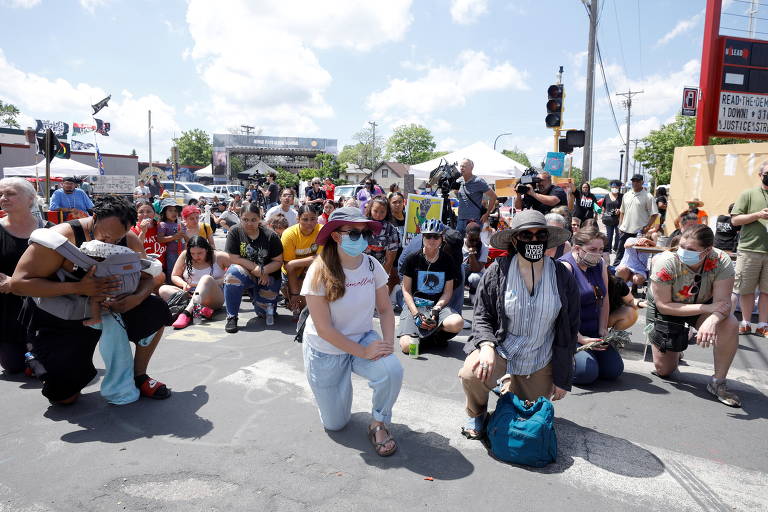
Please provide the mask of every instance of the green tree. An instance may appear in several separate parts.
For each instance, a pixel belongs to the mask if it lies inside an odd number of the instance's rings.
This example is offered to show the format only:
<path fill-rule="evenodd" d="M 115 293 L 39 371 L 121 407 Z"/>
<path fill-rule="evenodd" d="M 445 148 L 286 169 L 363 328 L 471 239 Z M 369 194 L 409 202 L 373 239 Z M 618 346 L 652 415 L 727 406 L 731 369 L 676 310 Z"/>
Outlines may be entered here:
<path fill-rule="evenodd" d="M 342 169 L 342 166 L 333 154 L 320 153 L 314 159 L 319 165 L 322 172 L 321 177 L 328 177 L 337 179 Z"/>
<path fill-rule="evenodd" d="M 340 153 L 338 157 L 338 162 L 346 168 L 347 163 L 351 163 L 359 166 L 362 168 L 365 164 L 365 148 L 363 144 L 359 143 L 354 145 L 345 145 Z"/>
<path fill-rule="evenodd" d="M 298 171 L 298 176 L 301 181 L 310 181 L 314 178 L 317 177 L 321 178 L 325 177 L 322 168 L 305 168 Z"/>
<path fill-rule="evenodd" d="M 394 129 L 393 133 L 389 138 L 386 144 L 386 160 L 393 158 L 398 162 L 411 165 L 423 162 L 429 160 L 436 146 L 431 131 L 421 125 L 413 124 L 399 126 Z"/>
<path fill-rule="evenodd" d="M 431 160 L 437 158 L 439 158 L 448 154 L 452 152 L 448 151 L 434 151 L 436 152 L 432 152 L 427 160 Z"/>
<path fill-rule="evenodd" d="M 20 128 L 20 126 L 16 119 L 16 118 L 20 113 L 19 109 L 14 105 L 9 103 L 5 103 L 0 99 L 0 124 L 9 128 Z"/>
<path fill-rule="evenodd" d="M 670 183 L 675 148 L 679 146 L 692 146 L 694 141 L 696 118 L 677 115 L 675 121 L 662 126 L 657 130 L 651 131 L 649 135 L 642 139 L 643 147 L 638 147 L 634 154 L 634 158 L 650 171 L 657 185 L 664 185 Z M 750 139 L 711 137 L 709 144 L 736 144 L 750 142 Z"/>
<path fill-rule="evenodd" d="M 362 163 L 355 162 L 362 168 L 374 169 L 381 160 L 383 151 L 384 139 L 380 136 L 375 136 L 372 127 L 362 129 L 354 135 L 353 139 L 357 141 L 356 147 L 359 153 L 358 156 Z"/>
<path fill-rule="evenodd" d="M 131 152 L 131 156 L 137 156 L 137 153 L 135 147 Z"/>
<path fill-rule="evenodd" d="M 609 179 L 602 177 L 598 177 L 591 180 L 590 183 L 591 188 L 603 188 L 608 189 L 610 184 L 610 183 Z"/>
<path fill-rule="evenodd" d="M 502 150 L 502 154 L 506 156 L 527 167 L 531 167 L 532 166 L 528 157 L 524 152 L 515 147 L 513 150 Z"/>
<path fill-rule="evenodd" d="M 281 189 L 287 187 L 297 187 L 299 184 L 299 176 L 288 171 L 281 167 L 276 168 L 277 173 L 277 177 L 276 181 L 280 186 Z"/>
<path fill-rule="evenodd" d="M 198 129 L 194 129 L 187 131 L 183 131 L 180 137 L 174 139 L 179 151 L 179 155 L 180 165 L 193 165 L 206 166 L 211 163 L 212 143 L 209 136 L 205 131 Z"/>
<path fill-rule="evenodd" d="M 573 180 L 574 186 L 579 187 L 583 182 L 583 173 L 582 169 L 574 166 L 572 166 L 570 176 Z M 563 176 L 566 177 L 568 176 Z"/>

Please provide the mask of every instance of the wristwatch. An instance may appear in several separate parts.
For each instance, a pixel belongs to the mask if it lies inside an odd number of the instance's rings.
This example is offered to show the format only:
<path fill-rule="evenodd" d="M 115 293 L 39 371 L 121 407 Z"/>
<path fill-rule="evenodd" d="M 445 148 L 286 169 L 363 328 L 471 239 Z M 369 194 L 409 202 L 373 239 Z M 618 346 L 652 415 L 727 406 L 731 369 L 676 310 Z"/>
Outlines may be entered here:
<path fill-rule="evenodd" d="M 477 346 L 481 348 L 484 346 L 489 346 L 494 349 L 495 349 L 496 345 L 494 342 L 488 341 L 483 341 Z"/>

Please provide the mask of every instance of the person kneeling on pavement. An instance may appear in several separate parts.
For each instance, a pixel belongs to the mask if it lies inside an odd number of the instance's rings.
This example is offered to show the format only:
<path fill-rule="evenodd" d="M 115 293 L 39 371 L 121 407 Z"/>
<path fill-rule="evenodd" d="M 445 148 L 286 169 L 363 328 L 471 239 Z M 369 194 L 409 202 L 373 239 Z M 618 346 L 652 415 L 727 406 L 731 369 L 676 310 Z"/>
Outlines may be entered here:
<path fill-rule="evenodd" d="M 420 230 L 423 242 L 421 250 L 408 256 L 403 265 L 403 275 L 402 288 L 405 305 L 400 317 L 398 336 L 402 351 L 407 354 L 411 343 L 418 342 L 422 348 L 426 345 L 444 345 L 463 329 L 464 322 L 462 316 L 453 311 L 448 305 L 453 293 L 454 280 L 459 278 L 460 266 L 442 248 L 445 226 L 438 220 L 433 219 L 422 223 Z"/>
<path fill-rule="evenodd" d="M 475 301 L 472 337 L 464 349 L 468 355 L 459 373 L 466 397 L 467 420 L 461 434 L 470 439 L 483 438 L 487 415 L 488 393 L 496 386 L 497 380 L 506 374 L 510 375 L 509 390 L 524 400 L 534 401 L 541 396 L 555 400 L 562 399 L 570 389 L 574 371 L 573 359 L 576 351 L 580 320 L 579 291 L 573 274 L 561 263 L 544 254 L 546 249 L 559 246 L 571 237 L 569 232 L 562 228 L 547 225 L 543 214 L 533 209 L 516 213 L 510 229 L 497 232 L 491 239 L 491 247 L 508 251 L 509 256 L 497 257 L 481 278 Z"/>
<path fill-rule="evenodd" d="M 723 403 L 732 407 L 741 407 L 741 402 L 738 396 L 727 389 L 726 380 L 728 371 L 738 348 L 738 322 L 731 312 L 731 293 L 734 282 L 734 267 L 729 255 L 713 247 L 714 235 L 711 229 L 704 225 L 697 225 L 683 231 L 678 251 L 658 254 L 652 259 L 651 284 L 647 299 L 647 331 L 652 345 L 655 374 L 663 378 L 668 377 L 678 368 L 680 357 L 689 344 L 689 327 L 697 328 L 696 341 L 703 349 L 713 345 L 714 357 L 714 374 L 707 385 L 707 391 Z"/>

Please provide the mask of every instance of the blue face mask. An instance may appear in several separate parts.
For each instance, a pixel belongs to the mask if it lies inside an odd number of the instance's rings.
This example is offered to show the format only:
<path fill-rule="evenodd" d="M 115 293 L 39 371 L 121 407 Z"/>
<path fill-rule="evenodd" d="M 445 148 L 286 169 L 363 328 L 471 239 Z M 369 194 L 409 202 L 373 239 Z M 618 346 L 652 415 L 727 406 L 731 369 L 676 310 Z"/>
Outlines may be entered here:
<path fill-rule="evenodd" d="M 688 250 L 683 248 L 678 248 L 677 253 L 678 257 L 682 263 L 691 266 L 698 264 L 700 260 L 701 252 L 697 251 Z"/>
<path fill-rule="evenodd" d="M 350 256 L 354 257 L 360 255 L 368 246 L 368 240 L 364 236 L 360 236 L 357 240 L 351 240 L 350 235 L 344 234 L 342 238 L 340 246 L 344 252 Z"/>

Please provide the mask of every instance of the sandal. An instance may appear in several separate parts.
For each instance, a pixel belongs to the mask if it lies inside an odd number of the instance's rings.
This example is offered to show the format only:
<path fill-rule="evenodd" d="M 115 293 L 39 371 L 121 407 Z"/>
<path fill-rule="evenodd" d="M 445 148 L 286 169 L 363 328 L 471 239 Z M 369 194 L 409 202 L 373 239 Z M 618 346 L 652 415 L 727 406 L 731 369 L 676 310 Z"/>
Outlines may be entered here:
<path fill-rule="evenodd" d="M 140 389 L 140 395 L 150 398 L 160 400 L 169 398 L 171 395 L 171 390 L 163 383 L 150 378 L 147 374 L 134 377 L 136 386 Z"/>
<path fill-rule="evenodd" d="M 376 454 L 382 457 L 386 457 L 390 456 L 396 452 L 398 447 L 390 433 L 384 425 L 377 425 L 374 427 L 368 426 L 368 439 L 373 446 L 376 452 Z M 384 431 L 388 437 L 384 441 L 378 442 L 376 440 L 376 433 L 380 431 Z M 384 447 L 390 442 L 393 442 L 393 447 L 387 451 Z"/>
<path fill-rule="evenodd" d="M 728 390 L 724 381 L 718 384 L 711 381 L 707 385 L 707 391 L 722 403 L 730 407 L 739 408 L 741 407 L 741 402 L 738 395 Z"/>
<path fill-rule="evenodd" d="M 471 417 L 467 418 L 465 425 L 461 430 L 461 434 L 469 440 L 478 440 L 485 437 L 485 421 L 488 413 L 473 418 Z"/>

